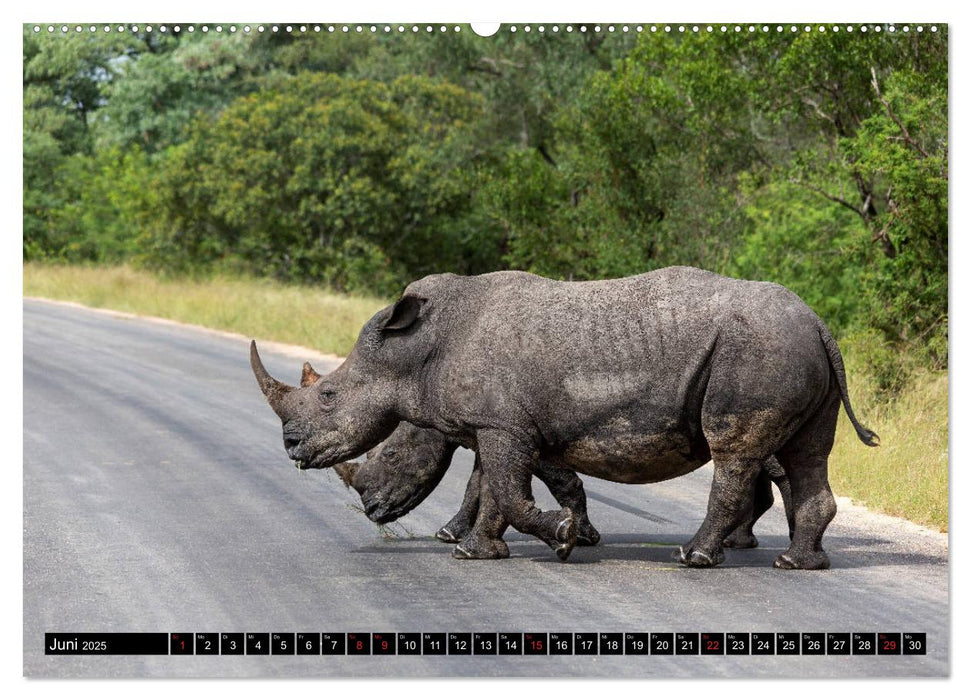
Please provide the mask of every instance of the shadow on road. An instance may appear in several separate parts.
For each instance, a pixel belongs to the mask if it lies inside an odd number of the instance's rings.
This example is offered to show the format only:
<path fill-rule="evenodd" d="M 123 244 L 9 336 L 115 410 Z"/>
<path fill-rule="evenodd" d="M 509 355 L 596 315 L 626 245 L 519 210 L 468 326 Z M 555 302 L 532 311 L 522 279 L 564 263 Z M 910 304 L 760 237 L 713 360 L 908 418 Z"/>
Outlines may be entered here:
<path fill-rule="evenodd" d="M 676 535 L 667 534 L 662 538 L 626 533 L 602 533 L 603 539 L 597 547 L 576 547 L 569 560 L 569 565 L 586 565 L 616 561 L 628 561 L 650 563 L 665 566 L 678 566 L 674 558 L 679 545 L 692 539 L 690 534 Z M 826 539 L 825 545 L 834 569 L 851 569 L 881 566 L 908 566 L 947 565 L 947 557 L 923 553 L 888 551 L 893 544 L 891 540 L 872 537 L 832 537 Z M 744 550 L 726 550 L 726 560 L 718 568 L 771 567 L 776 557 L 788 547 L 789 541 L 786 536 L 759 536 L 759 548 Z M 439 553 L 443 556 L 450 556 L 452 546 L 440 542 L 431 537 L 401 537 L 353 549 L 354 554 L 388 554 L 399 555 Z M 510 547 L 510 557 L 530 559 L 537 562 L 556 560 L 546 545 L 518 533 L 509 533 L 505 538 Z"/>

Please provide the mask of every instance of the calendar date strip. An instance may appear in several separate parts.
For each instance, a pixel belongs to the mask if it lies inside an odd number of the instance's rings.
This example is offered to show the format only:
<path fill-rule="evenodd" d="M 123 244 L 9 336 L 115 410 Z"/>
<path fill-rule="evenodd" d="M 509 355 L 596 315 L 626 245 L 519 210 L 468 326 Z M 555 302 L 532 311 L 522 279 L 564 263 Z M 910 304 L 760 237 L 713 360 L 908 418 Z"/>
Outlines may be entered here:
<path fill-rule="evenodd" d="M 56 633 L 45 633 L 45 655 L 149 655 L 284 656 L 301 655 L 324 656 L 497 656 L 622 655 L 629 656 L 748 655 L 858 656 L 927 655 L 927 633 L 893 632 L 757 632 L 735 633 L 623 632 L 513 632 L 463 633 L 408 632 L 216 633 Z"/>

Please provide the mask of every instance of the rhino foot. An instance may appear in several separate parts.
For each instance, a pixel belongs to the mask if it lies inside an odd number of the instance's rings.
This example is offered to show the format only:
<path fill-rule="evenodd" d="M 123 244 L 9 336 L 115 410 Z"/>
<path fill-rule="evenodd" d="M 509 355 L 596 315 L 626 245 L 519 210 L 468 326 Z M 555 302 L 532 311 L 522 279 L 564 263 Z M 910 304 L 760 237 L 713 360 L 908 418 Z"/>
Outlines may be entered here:
<path fill-rule="evenodd" d="M 468 518 L 463 515 L 466 509 L 464 508 L 444 525 L 441 527 L 435 535 L 437 539 L 447 543 L 458 543 L 470 535 L 473 529 L 475 518 Z"/>
<path fill-rule="evenodd" d="M 713 567 L 723 562 L 725 558 L 722 549 L 710 554 L 698 549 L 691 547 L 679 547 L 676 554 L 676 558 L 680 564 L 688 567 L 699 568 L 708 568 Z"/>
<path fill-rule="evenodd" d="M 776 568 L 788 570 L 800 569 L 809 570 L 827 569 L 830 568 L 830 561 L 828 556 L 824 551 L 820 550 L 803 555 L 789 551 L 785 552 L 777 557 L 773 565 Z"/>
<path fill-rule="evenodd" d="M 570 515 L 558 524 L 555 533 L 556 543 L 554 549 L 556 556 L 562 561 L 566 561 L 578 541 L 577 527 L 575 519 Z"/>
<path fill-rule="evenodd" d="M 459 543 L 462 539 L 455 534 L 446 526 L 441 528 L 435 533 L 435 537 L 442 542 L 454 544 Z"/>
<path fill-rule="evenodd" d="M 486 559 L 503 559 L 509 557 L 509 548 L 503 540 L 466 540 L 456 545 L 452 553 L 453 558 L 463 560 Z"/>
<path fill-rule="evenodd" d="M 758 539 L 752 533 L 743 533 L 736 531 L 727 537 L 723 542 L 723 547 L 733 549 L 745 549 L 758 547 L 759 543 Z"/>
<path fill-rule="evenodd" d="M 593 525 L 588 522 L 578 525 L 576 546 L 595 546 L 601 541 L 601 534 L 595 529 Z"/>

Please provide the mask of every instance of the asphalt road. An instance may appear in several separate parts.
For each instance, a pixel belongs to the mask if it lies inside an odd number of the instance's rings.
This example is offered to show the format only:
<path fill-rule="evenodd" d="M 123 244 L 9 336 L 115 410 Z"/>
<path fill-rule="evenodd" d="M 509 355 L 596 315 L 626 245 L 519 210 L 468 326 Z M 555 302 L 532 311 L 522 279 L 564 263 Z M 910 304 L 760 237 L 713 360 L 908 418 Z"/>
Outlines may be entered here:
<path fill-rule="evenodd" d="M 704 517 L 711 468 L 659 485 L 630 486 L 584 477 L 592 520 L 604 536 L 601 546 L 575 550 L 568 563 L 559 563 L 545 545 L 510 531 L 511 559 L 495 562 L 456 561 L 431 535 L 456 510 L 471 467 L 470 452 L 460 452 L 442 484 L 423 505 L 384 534 L 355 509 L 358 499 L 332 472 L 300 472 L 285 458 L 278 420 L 266 405 L 250 372 L 245 340 L 193 329 L 25 299 L 24 311 L 24 674 L 37 677 L 376 676 L 820 677 L 943 676 L 950 672 L 947 538 L 897 519 L 876 516 L 843 500 L 824 541 L 834 568 L 819 573 L 772 570 L 771 562 L 788 542 L 779 500 L 757 529 L 762 548 L 729 553 L 726 562 L 714 570 L 689 570 L 673 565 L 672 549 L 689 539 Z M 927 656 L 810 656 L 332 657 L 44 656 L 44 632 L 926 632 Z M 296 383 L 303 359 L 264 348 L 263 357 L 273 375 Z M 538 500 L 551 506 L 549 496 L 537 485 Z"/>

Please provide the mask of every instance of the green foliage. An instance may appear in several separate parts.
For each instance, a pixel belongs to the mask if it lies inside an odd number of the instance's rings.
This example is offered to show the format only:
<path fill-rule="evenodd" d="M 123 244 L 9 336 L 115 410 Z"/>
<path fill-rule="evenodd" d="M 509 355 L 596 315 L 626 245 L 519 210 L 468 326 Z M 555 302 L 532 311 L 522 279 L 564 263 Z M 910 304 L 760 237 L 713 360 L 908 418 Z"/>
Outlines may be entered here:
<path fill-rule="evenodd" d="M 361 275 L 374 276 L 374 289 L 382 291 L 440 267 L 462 270 L 462 243 L 451 234 L 449 222 L 462 216 L 470 203 L 461 167 L 470 155 L 467 134 L 481 105 L 474 95 L 444 82 L 406 76 L 387 84 L 311 73 L 279 78 L 274 86 L 233 102 L 215 118 L 199 117 L 193 122 L 186 142 L 171 150 L 162 165 L 162 195 L 167 229 L 159 245 L 170 264 L 206 265 L 227 257 L 235 257 L 248 269 L 296 281 L 326 281 L 341 288 L 367 284 Z M 356 250 L 364 257 L 357 263 L 348 262 Z"/>
<path fill-rule="evenodd" d="M 24 260 L 55 256 L 58 247 L 54 239 L 56 235 L 49 222 L 49 212 L 61 202 L 56 193 L 59 184 L 55 174 L 64 158 L 56 137 L 48 131 L 28 128 L 25 123 L 23 142 L 23 170 L 24 190 L 23 213 Z"/>
<path fill-rule="evenodd" d="M 703 33 L 679 38 L 646 34 L 611 70 L 594 72 L 577 98 L 562 107 L 552 125 L 555 148 L 547 161 L 514 148 L 493 175 L 486 203 L 507 234 L 506 261 L 513 266 L 563 278 L 586 278 L 635 273 L 670 264 L 690 264 L 744 277 L 773 280 L 789 286 L 809 302 L 838 334 L 876 332 L 877 374 L 882 389 L 898 389 L 910 370 L 892 349 L 913 346 L 929 367 L 947 367 L 947 126 L 946 33 L 900 36 L 815 32 L 747 37 Z"/>
<path fill-rule="evenodd" d="M 58 172 L 65 201 L 51 213 L 52 230 L 62 236 L 57 245 L 61 257 L 67 260 L 113 263 L 136 258 L 140 255 L 146 238 L 155 225 L 158 208 L 158 195 L 156 177 L 149 159 L 139 148 L 119 149 L 101 150 L 92 156 L 75 154 L 65 159 Z"/>
<path fill-rule="evenodd" d="M 50 134 L 60 143 L 63 154 L 90 150 L 91 144 L 89 132 L 90 118 L 104 104 L 106 87 L 113 78 L 119 60 L 134 51 L 138 40 L 130 34 L 113 33 L 92 35 L 85 33 L 70 38 L 44 33 L 34 33 L 27 27 L 23 29 L 23 68 L 25 111 L 25 130 L 38 131 Z"/>
<path fill-rule="evenodd" d="M 881 257 L 865 269 L 862 281 L 871 296 L 870 321 L 889 340 L 907 342 L 921 348 L 926 359 L 936 368 L 947 367 L 948 204 L 948 169 L 947 94 L 946 75 L 937 84 L 927 75 L 903 70 L 891 76 L 883 87 L 881 98 L 883 108 L 864 121 L 855 139 L 845 144 L 846 151 L 864 177 L 881 184 L 886 190 L 886 209 L 874 218 L 872 228 L 893 246 L 894 255 Z"/>
<path fill-rule="evenodd" d="M 116 62 L 117 77 L 106 89 L 107 104 L 98 113 L 101 142 L 106 147 L 135 145 L 148 152 L 160 151 L 185 139 L 187 126 L 197 112 L 216 114 L 236 97 L 256 91 L 265 60 L 258 37 L 240 33 L 227 35 L 208 32 L 197 39 L 169 44 L 167 51 L 150 52 L 125 58 Z"/>
<path fill-rule="evenodd" d="M 200 273 L 223 270 L 390 296 L 412 279 L 434 272 L 476 273 L 509 266 L 564 279 L 612 278 L 679 263 L 786 284 L 811 304 L 839 337 L 865 338 L 858 355 L 871 359 L 879 388 L 897 390 L 917 367 L 899 358 L 916 356 L 926 368 L 947 367 L 947 32 L 832 31 L 654 33 L 573 31 L 505 32 L 486 40 L 471 32 L 227 33 L 24 34 L 24 259 L 125 260 L 164 270 Z"/>
<path fill-rule="evenodd" d="M 757 189 L 747 180 L 742 180 L 744 228 L 727 267 L 728 274 L 744 278 L 775 281 L 789 287 L 808 303 L 832 328 L 847 329 L 857 323 L 864 301 L 857 289 L 859 272 L 852 263 L 856 254 L 852 246 L 861 226 L 855 216 L 840 205 L 819 200 L 814 194 L 790 183 L 774 183 Z"/>
<path fill-rule="evenodd" d="M 724 271 L 742 224 L 739 212 L 737 175 L 758 160 L 745 80 L 733 62 L 733 41 L 726 37 L 706 35 L 682 41 L 644 34 L 635 48 L 609 71 L 595 73 L 577 99 L 561 110 L 554 126 L 555 143 L 560 144 L 543 174 L 537 159 L 533 171 L 536 191 L 545 195 L 542 217 L 520 218 L 526 211 L 515 190 L 519 179 L 505 190 L 513 206 L 498 205 L 513 235 L 509 263 L 561 277 L 586 277 L 633 274 L 671 264 L 689 264 Z M 563 244 L 545 253 L 550 235 L 564 238 Z M 555 180 L 556 188 L 543 183 Z"/>
<path fill-rule="evenodd" d="M 105 86 L 113 74 L 114 60 L 132 48 L 134 40 L 129 36 L 112 34 L 105 37 L 84 35 L 68 39 L 43 33 L 35 34 L 27 27 L 23 28 L 24 123 L 23 150 L 24 199 L 23 203 L 24 259 L 61 256 L 65 234 L 52 221 L 54 211 L 63 201 L 64 183 L 61 170 L 67 157 L 75 153 L 91 153 L 92 141 L 89 128 L 92 114 L 103 104 Z"/>
<path fill-rule="evenodd" d="M 860 296 L 860 317 L 851 328 L 875 328 L 886 345 L 913 348 L 928 366 L 939 369 L 947 366 L 947 33 L 944 27 L 937 33 L 912 33 L 894 36 L 829 32 L 801 35 L 780 51 L 774 69 L 766 72 L 770 89 L 764 108 L 797 148 L 789 161 L 770 153 L 772 179 L 784 178 L 817 195 L 821 203 L 834 202 L 857 215 L 853 236 L 845 242 L 853 254 L 846 268 Z M 890 355 L 884 358 L 878 378 L 883 388 L 898 388 L 908 369 Z"/>
<path fill-rule="evenodd" d="M 492 217 L 499 222 L 504 233 L 505 260 L 511 267 L 529 270 L 547 276 L 569 278 L 574 274 L 582 278 L 596 276 L 596 270 L 589 268 L 590 264 L 599 264 L 601 257 L 596 250 L 597 229 L 592 230 L 582 222 L 576 208 L 565 205 L 574 195 L 568 178 L 561 170 L 551 168 L 537 152 L 513 148 L 508 151 L 504 160 L 489 173 L 482 197 Z"/>
<path fill-rule="evenodd" d="M 634 44 L 635 35 L 618 32 L 610 34 L 574 31 L 568 33 L 563 26 L 560 32 L 502 32 L 485 39 L 468 30 L 444 35 L 424 32 L 376 36 L 367 51 L 360 51 L 347 68 L 348 75 L 387 82 L 402 75 L 423 75 L 442 79 L 482 96 L 488 107 L 480 116 L 480 147 L 516 145 L 520 147 L 541 149 L 548 154 L 556 145 L 553 124 L 560 108 L 573 102 L 593 73 L 607 68 Z"/>

